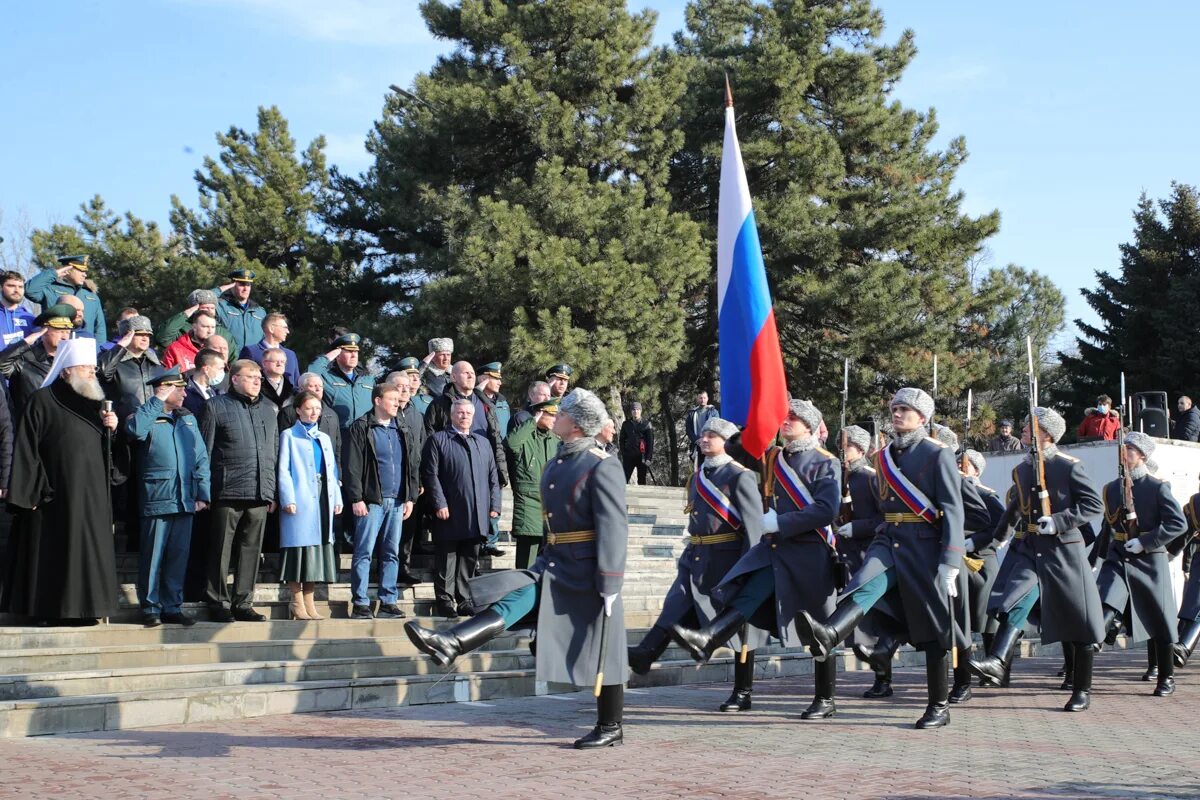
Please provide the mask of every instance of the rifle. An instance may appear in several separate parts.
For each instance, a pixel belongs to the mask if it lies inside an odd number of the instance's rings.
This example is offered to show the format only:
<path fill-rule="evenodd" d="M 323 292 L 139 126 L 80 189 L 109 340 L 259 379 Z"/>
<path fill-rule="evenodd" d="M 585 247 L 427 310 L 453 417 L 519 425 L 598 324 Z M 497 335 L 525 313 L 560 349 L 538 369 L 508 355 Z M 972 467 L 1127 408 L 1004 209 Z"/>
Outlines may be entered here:
<path fill-rule="evenodd" d="M 842 499 L 838 519 L 839 526 L 851 522 L 853 518 L 852 500 L 849 487 L 849 472 L 847 455 L 848 435 L 846 429 L 846 410 L 848 399 L 848 384 L 849 360 L 845 358 L 841 410 L 840 429 L 841 495 Z"/>
<path fill-rule="evenodd" d="M 933 356 L 932 392 L 932 398 L 935 404 L 935 410 L 938 393 L 938 357 L 936 353 Z M 934 436 L 935 430 L 933 416 L 931 413 L 928 423 L 928 429 L 930 436 Z"/>
<path fill-rule="evenodd" d="M 1126 467 L 1125 458 L 1126 450 L 1124 420 L 1124 407 L 1120 413 L 1122 421 L 1117 433 L 1118 457 L 1118 473 L 1121 486 L 1121 512 L 1122 526 L 1126 535 L 1132 538 L 1138 535 L 1136 510 L 1133 499 L 1133 481 L 1130 472 Z M 1125 377 L 1122 371 L 1121 376 L 1121 401 L 1124 406 L 1126 402 L 1125 387 Z"/>
<path fill-rule="evenodd" d="M 968 442 L 967 438 L 970 431 L 972 420 L 973 390 L 969 389 L 968 391 L 966 419 L 961 446 L 960 469 L 965 475 L 969 464 L 969 459 L 967 458 Z"/>
<path fill-rule="evenodd" d="M 1038 498 L 1041 508 L 1041 516 L 1050 516 L 1052 512 L 1049 495 L 1045 480 L 1044 452 L 1040 438 L 1040 427 L 1036 413 L 1037 393 L 1037 380 L 1034 372 L 1031 339 L 1027 336 L 1028 385 L 1030 429 L 1030 449 L 1033 468 L 1033 478 L 1032 497 Z"/>

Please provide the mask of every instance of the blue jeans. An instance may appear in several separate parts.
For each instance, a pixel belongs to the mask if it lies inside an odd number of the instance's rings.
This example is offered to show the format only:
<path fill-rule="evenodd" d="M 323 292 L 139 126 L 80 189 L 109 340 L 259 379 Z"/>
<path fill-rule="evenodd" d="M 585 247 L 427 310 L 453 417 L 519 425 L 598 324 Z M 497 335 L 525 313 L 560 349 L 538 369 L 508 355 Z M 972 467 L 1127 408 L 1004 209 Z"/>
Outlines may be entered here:
<path fill-rule="evenodd" d="M 489 519 L 490 525 L 490 533 L 486 541 L 486 546 L 496 546 L 500 540 L 499 519 L 497 516 Z"/>
<path fill-rule="evenodd" d="M 142 611 L 146 614 L 180 614 L 183 597 L 183 586 L 191 540 L 193 515 L 188 513 L 144 517 L 141 522 L 139 546 L 140 550 L 137 590 Z"/>
<path fill-rule="evenodd" d="M 367 504 L 368 514 L 363 517 L 355 517 L 354 545 L 351 569 L 351 587 L 353 604 L 357 606 L 368 606 L 370 602 L 368 592 L 370 565 L 377 540 L 382 536 L 379 546 L 380 567 L 378 597 L 381 604 L 394 604 L 398 598 L 397 580 L 399 569 L 399 557 L 403 520 L 403 503 L 399 503 L 393 498 L 384 498 L 382 504 Z"/>

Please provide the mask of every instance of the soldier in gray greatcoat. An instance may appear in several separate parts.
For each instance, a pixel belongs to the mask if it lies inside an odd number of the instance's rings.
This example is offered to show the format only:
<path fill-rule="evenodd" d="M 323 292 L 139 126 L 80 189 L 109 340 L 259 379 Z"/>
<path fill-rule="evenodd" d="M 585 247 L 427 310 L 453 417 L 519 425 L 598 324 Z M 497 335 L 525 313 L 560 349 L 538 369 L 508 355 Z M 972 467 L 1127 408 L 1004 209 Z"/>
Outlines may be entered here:
<path fill-rule="evenodd" d="M 1184 668 L 1200 641 L 1200 566 L 1193 555 L 1180 606 L 1178 627 L 1179 641 L 1175 648 L 1174 661 L 1176 668 Z M 1190 540 L 1200 534 L 1200 493 L 1193 494 L 1184 508 L 1184 512 L 1188 527 L 1186 536 Z"/>
<path fill-rule="evenodd" d="M 755 473 L 735 461 L 725 452 L 725 442 L 739 432 L 736 425 L 714 416 L 707 419 L 697 439 L 697 446 L 703 459 L 699 472 L 693 475 L 688 488 L 689 542 L 679 559 L 676 579 L 666 594 L 662 611 L 654 625 L 639 644 L 629 648 L 629 666 L 639 674 L 646 674 L 669 645 L 673 624 L 705 625 L 717 617 L 722 606 L 713 599 L 712 592 L 741 556 L 759 541 L 762 535 L 762 513 L 761 498 Z M 730 645 L 738 655 L 735 665 L 734 687 L 731 696 L 720 707 L 721 711 L 750 711 L 756 648 L 766 641 L 766 633 L 747 625 L 744 654 L 740 632 L 732 638 Z"/>
<path fill-rule="evenodd" d="M 1098 592 L 1088 562 L 1084 531 L 1089 519 L 1101 513 L 1103 505 L 1080 460 L 1059 452 L 1056 444 L 1065 431 L 1065 420 L 1051 408 L 1036 407 L 1051 515 L 1043 516 L 1040 503 L 1032 494 L 1035 480 L 1032 454 L 1015 467 L 1004 516 L 992 535 L 995 548 L 1013 536 L 1013 541 L 999 571 L 989 602 L 989 611 L 1000 623 L 988 656 L 969 665 L 974 673 L 999 682 L 1036 600 L 1041 599 L 1041 643 L 1063 642 L 1070 645 L 1072 673 L 1068 678 L 1074 691 L 1064 710 L 1081 712 L 1089 707 L 1094 647 L 1104 637 L 1103 616 Z M 1023 429 L 1022 442 L 1030 442 L 1028 418 Z"/>
<path fill-rule="evenodd" d="M 927 435 L 927 425 L 935 410 L 932 398 L 919 388 L 907 387 L 898 390 L 890 403 L 895 439 L 875 456 L 876 477 L 871 502 L 885 521 L 867 551 L 865 562 L 838 599 L 837 607 L 824 624 L 805 610 L 796 618 L 797 632 L 815 656 L 827 656 L 844 640 L 888 592 L 896 592 L 899 612 L 910 639 L 926 653 L 928 705 L 916 728 L 936 728 L 949 724 L 948 650 L 958 638 L 950 617 L 950 602 L 958 591 L 958 576 L 963 564 L 963 515 L 962 482 L 951 448 Z"/>
<path fill-rule="evenodd" d="M 820 447 L 814 434 L 821 422 L 820 411 L 806 400 L 792 400 L 780 433 L 785 446 L 768 449 L 764 457 L 764 494 L 770 507 L 763 517 L 763 537 L 740 558 L 713 593 L 725 609 L 699 631 L 674 624 L 671 634 L 701 664 L 748 622 L 774 634 L 785 644 L 796 641 L 794 623 L 796 612 L 807 611 L 824 615 L 833 610 L 836 595 L 834 535 L 830 529 L 840 509 L 840 466 L 837 457 Z M 836 661 L 821 656 L 815 665 L 816 696 L 801 718 L 821 719 L 835 715 Z"/>
<path fill-rule="evenodd" d="M 1158 669 L 1155 696 L 1168 696 L 1174 693 L 1173 662 L 1177 612 L 1168 563 L 1167 545 L 1187 532 L 1187 524 L 1181 508 L 1171 493 L 1169 484 L 1149 474 L 1145 463 L 1155 450 L 1154 440 L 1142 433 L 1134 432 L 1125 436 L 1124 465 L 1132 480 L 1133 514 L 1131 518 L 1122 501 L 1123 486 L 1120 477 L 1106 485 L 1103 492 L 1104 516 L 1102 535 L 1109 534 L 1108 551 L 1096 580 L 1105 614 L 1105 628 L 1122 617 L 1134 643 L 1150 638 Z"/>
<path fill-rule="evenodd" d="M 981 569 L 968 573 L 970 621 L 972 630 L 981 632 L 984 653 L 990 651 L 997 626 L 996 620 L 988 614 L 988 601 L 1000 567 L 997 551 L 993 545 L 992 534 L 1004 514 L 1005 504 L 996 491 L 981 483 L 980 478 L 986 467 L 986 460 L 980 452 L 968 448 L 960 462 L 960 470 L 977 491 L 987 507 L 989 518 L 987 525 L 965 535 L 965 548 L 969 557 L 983 562 Z M 1003 682 L 985 678 L 981 680 L 981 686 L 999 686 Z"/>
<path fill-rule="evenodd" d="M 404 627 L 415 646 L 444 666 L 514 626 L 535 626 L 537 633 L 536 672 L 538 680 L 591 687 L 601 672 L 603 682 L 598 701 L 598 722 L 592 731 L 573 744 L 579 749 L 610 746 L 621 742 L 624 684 L 627 677 L 626 631 L 620 592 L 624 577 L 628 535 L 624 481 L 620 463 L 597 446 L 594 438 L 608 418 L 603 403 L 590 391 L 576 388 L 563 399 L 553 430 L 563 442 L 555 458 L 547 465 L 541 480 L 541 496 L 548 530 L 544 548 L 529 570 L 510 570 L 477 577 L 470 582 L 471 603 L 476 615 L 444 631 L 431 631 L 411 622 Z"/>

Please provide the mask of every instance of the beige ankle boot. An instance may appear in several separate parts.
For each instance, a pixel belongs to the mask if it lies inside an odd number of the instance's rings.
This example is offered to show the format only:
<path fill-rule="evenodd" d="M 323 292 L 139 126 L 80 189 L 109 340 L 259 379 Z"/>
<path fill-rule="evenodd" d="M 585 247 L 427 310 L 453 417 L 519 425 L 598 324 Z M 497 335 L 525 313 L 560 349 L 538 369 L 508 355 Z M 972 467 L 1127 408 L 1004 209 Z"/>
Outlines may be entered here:
<path fill-rule="evenodd" d="M 303 595 L 305 608 L 310 619 L 317 620 L 325 619 L 317 610 L 315 606 L 315 584 L 311 582 L 303 583 Z"/>
<path fill-rule="evenodd" d="M 289 582 L 288 587 L 291 594 L 291 600 L 290 609 L 293 619 L 302 620 L 308 620 L 313 619 L 308 613 L 304 600 L 301 584 L 297 582 Z"/>

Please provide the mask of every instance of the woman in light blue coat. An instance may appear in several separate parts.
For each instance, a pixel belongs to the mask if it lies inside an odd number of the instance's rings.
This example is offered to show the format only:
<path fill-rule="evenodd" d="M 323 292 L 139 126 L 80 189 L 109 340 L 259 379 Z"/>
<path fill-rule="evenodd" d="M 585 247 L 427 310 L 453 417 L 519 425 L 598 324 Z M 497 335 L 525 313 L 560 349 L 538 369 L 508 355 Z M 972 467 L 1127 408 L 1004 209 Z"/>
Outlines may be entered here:
<path fill-rule="evenodd" d="M 302 391 L 293 400 L 298 422 L 281 434 L 278 464 L 278 501 L 282 512 L 280 540 L 282 555 L 281 581 L 287 582 L 292 595 L 291 610 L 295 619 L 322 619 L 314 605 L 315 584 L 337 582 L 337 561 L 334 545 L 333 518 L 342 512 L 342 497 L 339 484 L 338 463 L 330 438 L 317 428 L 323 401 L 312 392 Z"/>

